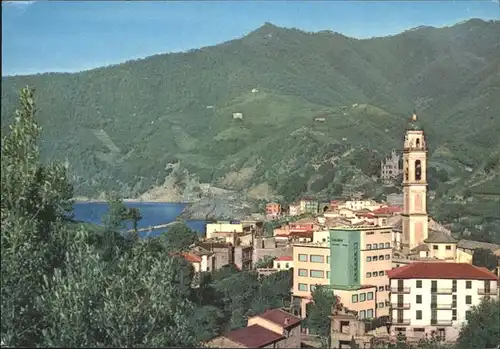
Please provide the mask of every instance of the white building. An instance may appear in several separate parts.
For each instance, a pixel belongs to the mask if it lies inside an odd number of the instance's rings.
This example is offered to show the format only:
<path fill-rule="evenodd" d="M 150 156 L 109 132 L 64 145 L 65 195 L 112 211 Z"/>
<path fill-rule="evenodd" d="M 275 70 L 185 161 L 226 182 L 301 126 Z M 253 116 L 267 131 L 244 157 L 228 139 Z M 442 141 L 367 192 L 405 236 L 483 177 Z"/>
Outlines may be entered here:
<path fill-rule="evenodd" d="M 422 338 L 433 331 L 438 335 L 449 341 L 455 340 L 472 306 L 478 305 L 483 297 L 496 298 L 498 277 L 486 269 L 463 263 L 431 262 L 416 262 L 387 272 L 390 281 L 391 293 L 391 303 L 392 329 L 395 333 L 402 332 L 410 339 Z"/>

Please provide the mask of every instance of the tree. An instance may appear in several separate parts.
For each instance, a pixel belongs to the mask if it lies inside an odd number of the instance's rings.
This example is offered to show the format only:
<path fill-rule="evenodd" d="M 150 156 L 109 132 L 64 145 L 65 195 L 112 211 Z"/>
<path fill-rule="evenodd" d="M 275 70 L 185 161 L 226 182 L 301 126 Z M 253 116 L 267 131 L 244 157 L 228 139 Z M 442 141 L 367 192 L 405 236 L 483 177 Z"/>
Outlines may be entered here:
<path fill-rule="evenodd" d="M 330 318 L 335 302 L 335 297 L 332 290 L 325 286 L 321 285 L 317 285 L 312 293 L 312 302 L 308 304 L 306 318 L 306 327 L 310 330 L 311 334 L 319 336 L 321 342 L 323 347 L 330 346 L 331 336 L 331 322 Z"/>
<path fill-rule="evenodd" d="M 266 255 L 261 258 L 255 263 L 255 268 L 271 268 L 273 265 L 273 261 L 277 258 L 275 257 L 267 255 Z"/>
<path fill-rule="evenodd" d="M 106 231 L 119 231 L 125 228 L 125 224 L 128 214 L 128 210 L 123 202 L 116 193 L 109 193 L 107 196 L 108 205 L 108 209 L 107 213 L 103 216 L 103 223 L 105 227 Z"/>
<path fill-rule="evenodd" d="M 473 259 L 472 261 L 473 265 L 486 268 L 489 270 L 494 270 L 498 265 L 498 257 L 493 254 L 491 250 L 485 249 L 479 248 L 481 249 L 476 249 L 473 254 Z"/>
<path fill-rule="evenodd" d="M 195 333 L 190 325 L 194 310 L 194 304 L 189 301 L 190 281 L 174 257 L 170 257 L 167 253 L 157 254 L 151 253 L 147 242 L 137 242 L 130 254 L 123 255 L 113 263 L 117 267 L 111 272 L 107 272 L 107 263 L 98 258 L 95 250 L 82 243 L 83 239 L 76 237 L 77 243 L 73 244 L 67 254 L 67 267 L 64 273 L 57 269 L 51 281 L 45 278 L 44 293 L 37 299 L 44 310 L 44 328 L 41 346 L 53 347 L 70 346 L 101 347 L 181 347 L 198 345 Z"/>
<path fill-rule="evenodd" d="M 168 231 L 162 235 L 164 242 L 170 251 L 175 251 L 175 252 L 187 250 L 193 244 L 199 240 L 197 232 L 191 229 L 183 223 L 179 222 L 170 227 Z"/>
<path fill-rule="evenodd" d="M 41 335 L 43 314 L 34 301 L 40 294 L 43 282 L 43 275 L 51 275 L 54 267 L 60 266 L 64 257 L 67 244 L 71 243 L 71 238 L 62 223 L 68 219 L 72 203 L 73 192 L 64 167 L 56 164 L 41 165 L 37 142 L 41 129 L 35 121 L 36 108 L 34 98 L 34 90 L 27 87 L 20 91 L 20 109 L 16 110 L 14 123 L 10 127 L 10 132 L 2 139 L 1 160 L 1 259 L 2 271 L 1 286 L 2 292 L 1 313 L 1 326 L 2 340 L 6 346 L 35 346 Z"/>
<path fill-rule="evenodd" d="M 474 349 L 495 348 L 499 344 L 498 339 L 500 336 L 500 319 L 498 315 L 500 312 L 500 304 L 499 300 L 491 300 L 483 298 L 479 305 L 472 307 L 470 314 L 467 318 L 467 322 L 462 328 L 459 335 L 456 347 L 456 349 Z"/>

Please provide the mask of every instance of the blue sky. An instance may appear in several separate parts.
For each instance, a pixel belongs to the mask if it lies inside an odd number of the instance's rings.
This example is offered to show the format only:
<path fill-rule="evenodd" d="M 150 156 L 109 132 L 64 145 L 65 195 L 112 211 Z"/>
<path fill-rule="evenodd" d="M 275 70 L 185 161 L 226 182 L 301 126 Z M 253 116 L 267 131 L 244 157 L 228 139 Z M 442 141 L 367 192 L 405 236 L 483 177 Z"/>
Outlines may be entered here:
<path fill-rule="evenodd" d="M 421 25 L 446 26 L 471 18 L 496 19 L 500 18 L 499 0 L 416 1 L 412 2 L 375 1 L 213 1 L 153 2 L 137 0 L 133 1 L 24 1 L 2 2 L 2 75 L 24 74 L 53 71 L 73 72 L 121 62 L 160 53 L 181 51 L 215 44 L 240 37 L 268 22 L 281 26 L 294 27 L 308 31 L 331 30 L 359 38 L 394 34 Z"/>

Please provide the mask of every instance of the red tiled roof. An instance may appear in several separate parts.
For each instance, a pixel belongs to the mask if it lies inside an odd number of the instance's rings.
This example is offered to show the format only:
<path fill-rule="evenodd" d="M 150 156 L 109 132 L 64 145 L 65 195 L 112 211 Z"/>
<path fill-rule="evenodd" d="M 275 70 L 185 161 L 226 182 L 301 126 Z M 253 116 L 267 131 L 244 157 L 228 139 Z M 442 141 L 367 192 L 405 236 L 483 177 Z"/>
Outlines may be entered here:
<path fill-rule="evenodd" d="M 378 214 L 388 214 L 399 213 L 403 211 L 403 209 L 399 206 L 388 206 L 386 207 L 382 207 L 377 209 L 373 211 L 373 213 Z"/>
<path fill-rule="evenodd" d="M 232 341 L 240 344 L 248 348 L 260 348 L 268 345 L 278 341 L 284 339 L 285 337 L 258 325 L 253 325 L 247 327 L 234 330 L 223 334 L 223 338 L 224 337 Z"/>
<path fill-rule="evenodd" d="M 256 316 L 269 321 L 273 323 L 286 329 L 296 326 L 300 324 L 301 320 L 300 318 L 293 315 L 280 309 L 272 309 Z"/>
<path fill-rule="evenodd" d="M 279 261 L 293 261 L 293 257 L 291 256 L 283 256 L 279 257 L 276 259 L 274 260 Z"/>
<path fill-rule="evenodd" d="M 182 253 L 182 255 L 186 261 L 193 263 L 200 263 L 202 261 L 201 257 L 198 256 L 192 253 Z"/>
<path fill-rule="evenodd" d="M 478 280 L 496 280 L 497 276 L 483 268 L 477 267 L 467 263 L 432 262 L 431 262 L 417 262 L 387 271 L 387 274 L 390 279 L 455 279 Z"/>

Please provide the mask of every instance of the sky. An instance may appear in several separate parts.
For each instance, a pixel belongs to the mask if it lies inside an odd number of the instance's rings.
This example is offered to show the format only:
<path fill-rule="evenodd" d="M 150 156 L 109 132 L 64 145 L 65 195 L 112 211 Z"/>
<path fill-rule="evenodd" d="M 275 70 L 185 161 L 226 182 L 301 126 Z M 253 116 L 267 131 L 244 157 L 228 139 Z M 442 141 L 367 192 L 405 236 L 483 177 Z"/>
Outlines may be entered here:
<path fill-rule="evenodd" d="M 54 1 L 38 0 L 34 1 L 2 1 L 2 76 L 50 72 L 74 72 L 122 62 L 161 53 L 176 52 L 212 45 L 241 37 L 267 22 L 280 26 L 297 28 L 308 31 L 332 30 L 348 36 L 360 38 L 391 35 L 422 25 L 442 27 L 472 18 L 481 18 L 487 20 L 500 18 L 500 0 L 412 1 L 405 2 L 391 1 L 340 1 L 336 0 L 312 1 L 154 1 Z"/>

